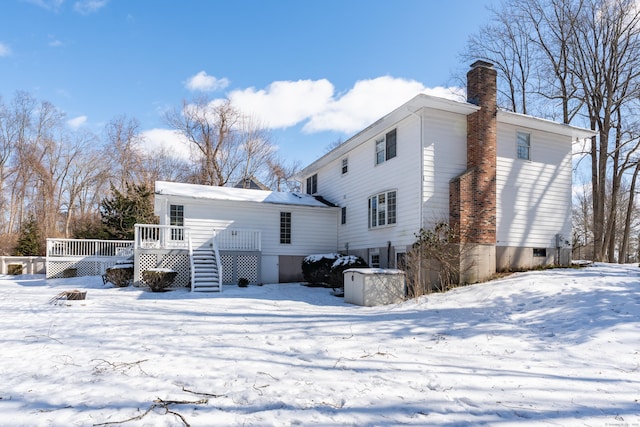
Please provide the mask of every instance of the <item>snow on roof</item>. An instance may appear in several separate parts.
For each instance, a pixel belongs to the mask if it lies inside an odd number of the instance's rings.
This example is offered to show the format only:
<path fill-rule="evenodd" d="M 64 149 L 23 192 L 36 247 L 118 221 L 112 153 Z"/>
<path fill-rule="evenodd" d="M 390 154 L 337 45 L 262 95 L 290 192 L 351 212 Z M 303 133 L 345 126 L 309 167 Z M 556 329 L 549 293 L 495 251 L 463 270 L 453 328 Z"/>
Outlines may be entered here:
<path fill-rule="evenodd" d="M 179 196 L 200 199 L 253 202 L 260 203 L 267 203 L 289 205 L 324 207 L 328 207 L 328 205 L 320 201 L 316 200 L 313 196 L 297 193 L 268 191 L 227 187 L 168 182 L 166 181 L 156 181 L 155 186 L 155 194 L 164 195 Z"/>

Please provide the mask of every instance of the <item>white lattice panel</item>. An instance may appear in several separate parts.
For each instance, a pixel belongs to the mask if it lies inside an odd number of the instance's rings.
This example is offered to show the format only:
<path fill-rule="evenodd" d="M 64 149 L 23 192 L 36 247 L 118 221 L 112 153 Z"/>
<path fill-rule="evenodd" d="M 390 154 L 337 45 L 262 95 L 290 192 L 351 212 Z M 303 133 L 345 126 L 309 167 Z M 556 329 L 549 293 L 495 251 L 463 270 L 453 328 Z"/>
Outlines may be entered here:
<path fill-rule="evenodd" d="M 248 279 L 250 283 L 258 283 L 258 257 L 255 255 L 238 255 L 237 258 L 237 278 L 244 278 Z"/>
<path fill-rule="evenodd" d="M 170 287 L 171 288 L 190 286 L 190 262 L 188 254 L 168 254 L 163 257 L 159 267 L 162 268 L 167 268 L 177 272 L 178 273 L 173 283 Z"/>
<path fill-rule="evenodd" d="M 178 273 L 173 283 L 169 288 L 185 287 L 190 286 L 190 262 L 188 253 L 165 253 L 160 252 L 156 253 L 140 253 L 137 259 L 138 264 L 136 269 L 139 277 L 134 277 L 134 282 L 140 286 L 145 286 L 141 279 L 142 274 L 145 270 L 159 268 L 165 268 L 173 270 Z"/>
<path fill-rule="evenodd" d="M 223 284 L 237 284 L 240 278 L 246 278 L 251 283 L 255 284 L 260 282 L 260 253 L 227 252 L 222 254 L 220 258 L 223 272 L 222 278 Z"/>
<path fill-rule="evenodd" d="M 233 269 L 234 261 L 234 255 L 221 255 L 220 259 L 221 259 L 222 272 L 223 272 L 222 278 L 222 282 L 227 284 L 234 283 L 234 267 Z"/>
<path fill-rule="evenodd" d="M 61 278 L 65 277 L 65 271 L 71 269 L 76 269 L 76 276 L 96 276 L 104 274 L 106 268 L 113 266 L 117 261 L 116 257 L 111 259 L 101 260 L 84 260 L 80 259 L 76 260 L 61 260 L 59 261 L 52 259 L 47 260 L 46 278 Z"/>

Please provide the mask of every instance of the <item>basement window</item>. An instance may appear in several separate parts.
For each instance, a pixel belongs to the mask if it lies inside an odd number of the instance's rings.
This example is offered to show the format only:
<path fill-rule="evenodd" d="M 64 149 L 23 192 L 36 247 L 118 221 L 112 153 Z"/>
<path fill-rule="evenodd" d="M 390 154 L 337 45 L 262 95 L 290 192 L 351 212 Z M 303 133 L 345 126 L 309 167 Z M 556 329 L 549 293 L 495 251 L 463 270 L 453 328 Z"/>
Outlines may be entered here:
<path fill-rule="evenodd" d="M 380 268 L 380 257 L 379 250 L 377 249 L 370 249 L 369 252 L 369 264 L 371 268 Z"/>
<path fill-rule="evenodd" d="M 533 256 L 536 257 L 542 257 L 546 258 L 547 254 L 547 252 L 546 248 L 533 248 Z"/>

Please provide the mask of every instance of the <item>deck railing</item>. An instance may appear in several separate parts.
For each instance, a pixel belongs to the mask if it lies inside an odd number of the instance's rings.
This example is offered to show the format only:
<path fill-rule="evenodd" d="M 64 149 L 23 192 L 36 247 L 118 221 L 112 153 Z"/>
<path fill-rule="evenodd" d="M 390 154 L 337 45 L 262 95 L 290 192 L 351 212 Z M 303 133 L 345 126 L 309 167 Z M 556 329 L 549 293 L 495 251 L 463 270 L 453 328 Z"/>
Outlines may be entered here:
<path fill-rule="evenodd" d="M 133 241 L 113 240 L 79 239 L 65 239 L 49 238 L 47 241 L 47 257 L 125 257 L 133 255 Z"/>
<path fill-rule="evenodd" d="M 214 238 L 218 245 L 219 250 L 226 251 L 261 251 L 261 232 L 257 230 L 237 229 L 227 229 L 218 231 L 214 234 Z"/>
<path fill-rule="evenodd" d="M 82 239 L 66 239 L 48 238 L 47 242 L 46 263 L 46 278 L 55 278 L 77 276 L 89 276 L 102 275 L 110 267 L 114 265 L 119 261 L 133 257 L 134 253 L 133 247 L 134 241 Z"/>
<path fill-rule="evenodd" d="M 157 225 L 141 224 L 135 224 L 135 249 L 188 249 L 189 236 L 189 232 L 188 228 L 180 226 Z"/>

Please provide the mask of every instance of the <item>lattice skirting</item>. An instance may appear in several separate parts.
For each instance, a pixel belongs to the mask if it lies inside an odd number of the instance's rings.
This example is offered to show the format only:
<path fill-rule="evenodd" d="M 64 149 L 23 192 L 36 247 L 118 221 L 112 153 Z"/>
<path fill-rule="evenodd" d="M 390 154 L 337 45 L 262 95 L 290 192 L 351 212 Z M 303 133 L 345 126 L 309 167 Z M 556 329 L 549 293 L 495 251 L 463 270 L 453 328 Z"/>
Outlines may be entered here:
<path fill-rule="evenodd" d="M 222 251 L 221 256 L 222 276 L 223 284 L 237 284 L 240 278 L 246 278 L 252 284 L 256 284 L 261 283 L 261 256 L 260 252 L 236 252 Z"/>
<path fill-rule="evenodd" d="M 143 271 L 150 269 L 161 268 L 165 268 L 173 270 L 178 273 L 173 283 L 169 288 L 190 287 L 190 263 L 189 256 L 187 251 L 156 251 L 146 251 L 144 252 L 137 252 L 135 258 L 134 281 L 134 286 L 145 286 L 141 279 Z"/>
<path fill-rule="evenodd" d="M 77 277 L 86 276 L 98 276 L 104 274 L 106 268 L 112 267 L 121 258 L 112 258 L 114 257 L 103 260 L 88 260 L 84 259 L 70 260 L 57 260 L 49 258 L 46 263 L 46 276 L 48 279 L 55 278 L 59 278 L 77 276 Z"/>

